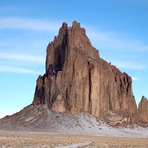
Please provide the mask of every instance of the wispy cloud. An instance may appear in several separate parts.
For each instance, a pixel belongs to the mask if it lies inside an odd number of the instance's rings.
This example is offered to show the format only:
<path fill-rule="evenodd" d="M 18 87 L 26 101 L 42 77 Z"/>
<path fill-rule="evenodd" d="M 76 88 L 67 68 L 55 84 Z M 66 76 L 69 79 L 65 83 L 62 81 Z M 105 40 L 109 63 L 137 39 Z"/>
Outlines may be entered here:
<path fill-rule="evenodd" d="M 17 61 L 32 62 L 32 63 L 43 64 L 45 63 L 45 57 L 43 56 L 37 56 L 27 55 L 21 54 L 15 53 L 17 54 L 9 53 L 0 53 L 0 59 L 12 60 Z"/>
<path fill-rule="evenodd" d="M 48 21 L 43 19 L 32 19 L 26 18 L 12 17 L 8 17 L 6 18 L 0 18 L 0 29 L 27 29 L 36 31 L 57 32 L 58 29 L 61 25 L 61 23 L 52 21 Z"/>
<path fill-rule="evenodd" d="M 132 80 L 135 81 L 139 80 L 140 79 L 136 77 L 132 77 Z"/>
<path fill-rule="evenodd" d="M 88 35 L 94 43 L 95 43 L 101 48 L 105 48 L 111 50 L 117 50 L 128 51 L 137 52 L 148 51 L 148 45 L 143 42 L 140 40 L 136 39 L 132 39 L 128 38 L 128 39 L 119 34 L 120 33 L 107 32 L 95 29 L 93 29 L 90 27 L 88 27 L 87 31 Z"/>
<path fill-rule="evenodd" d="M 107 32 L 92 28 L 93 27 L 86 26 L 87 34 L 90 39 L 99 50 L 102 49 L 102 53 L 104 51 L 108 51 L 108 52 L 117 54 L 116 51 L 120 51 L 122 53 L 117 53 L 123 55 L 123 52 L 133 52 L 133 53 L 138 52 L 143 52 L 148 51 L 148 45 L 141 41 L 136 39 L 128 39 L 124 37 L 119 33 L 113 32 Z M 33 19 L 14 17 L 9 17 L 7 18 L 0 18 L 0 29 L 26 29 L 38 31 L 47 31 L 56 33 L 61 25 L 61 23 L 54 21 L 51 22 L 46 20 L 38 19 Z M 25 62 L 29 62 L 39 64 L 44 64 L 45 62 L 45 57 L 43 56 L 26 55 L 24 54 L 4 53 L 0 52 L 0 59 L 2 59 Z M 131 62 L 129 58 L 128 61 L 126 58 L 118 60 L 119 59 L 113 59 L 109 58 L 111 63 L 115 65 L 119 68 L 126 69 L 143 70 L 146 66 L 140 62 L 139 64 L 136 60 Z M 36 49 L 41 44 L 37 43 L 36 43 L 35 47 L 31 47 L 30 49 Z"/>
<path fill-rule="evenodd" d="M 119 33 L 115 32 L 107 32 L 99 30 L 89 27 L 87 27 L 87 33 L 94 46 L 97 48 L 98 46 L 98 50 L 102 52 L 99 52 L 104 54 L 106 58 L 105 60 L 109 60 L 107 61 L 110 62 L 114 65 L 121 69 L 144 70 L 143 69 L 147 68 L 147 65 L 141 61 L 144 60 L 143 56 L 146 55 L 148 50 L 148 44 L 145 43 L 139 39 L 129 38 L 127 38 L 123 35 Z M 140 55 L 141 57 L 142 55 L 141 60 L 138 60 L 140 59 Z M 113 56 L 114 58 L 111 57 Z M 138 57 L 137 55 L 138 53 Z M 124 55 L 126 56 L 123 56 Z M 122 58 L 119 58 L 120 57 Z"/>
<path fill-rule="evenodd" d="M 141 70 L 146 68 L 146 66 L 142 64 L 139 64 L 135 62 L 131 61 L 112 61 L 111 63 L 119 68 L 124 69 L 128 69 L 137 70 Z"/>
<path fill-rule="evenodd" d="M 45 61 L 44 63 L 45 57 L 43 56 L 37 56 L 27 55 L 15 53 L 16 54 L 10 53 L 0 53 L 0 63 L 1 61 L 0 68 L 0 72 L 13 73 L 31 74 L 35 74 L 37 75 L 43 73 L 43 72 L 37 70 L 36 71 L 34 66 L 38 64 L 39 65 L 44 65 Z M 28 66 L 33 68 L 29 69 L 31 68 L 28 68 Z M 19 64 L 19 68 L 18 66 Z"/>
<path fill-rule="evenodd" d="M 16 73 L 29 74 L 35 74 L 36 75 L 41 74 L 41 72 L 30 69 L 20 67 L 6 66 L 0 66 L 0 72 L 12 73 Z"/>
<path fill-rule="evenodd" d="M 89 37 L 93 42 L 97 44 L 99 48 L 104 48 L 112 50 L 121 50 L 132 51 L 136 52 L 137 51 L 148 51 L 148 45 L 141 41 L 142 40 L 134 39 L 128 39 L 124 37 L 119 33 L 115 32 L 108 32 L 97 29 L 86 25 L 87 33 Z M 38 31 L 49 32 L 54 33 L 58 31 L 61 26 L 61 23 L 63 22 L 57 21 L 49 21 L 45 19 L 34 19 L 15 17 L 8 17 L 4 18 L 0 18 L 0 29 L 21 29 Z"/>

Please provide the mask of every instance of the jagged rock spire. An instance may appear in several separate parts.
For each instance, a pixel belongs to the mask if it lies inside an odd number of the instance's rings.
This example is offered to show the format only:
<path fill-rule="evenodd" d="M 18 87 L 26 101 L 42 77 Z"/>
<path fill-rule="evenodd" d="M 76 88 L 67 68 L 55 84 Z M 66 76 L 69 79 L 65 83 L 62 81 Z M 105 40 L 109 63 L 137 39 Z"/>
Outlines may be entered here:
<path fill-rule="evenodd" d="M 125 73 L 121 73 L 118 69 L 100 58 L 99 53 L 91 44 L 87 36 L 84 28 L 81 28 L 80 23 L 74 21 L 71 28 L 64 22 L 59 31 L 59 35 L 55 38 L 53 42 L 49 43 L 47 48 L 46 63 L 46 70 L 44 75 L 38 77 L 33 103 L 34 105 L 43 104 L 48 104 L 49 109 L 60 112 L 74 108 L 77 113 L 82 111 L 90 113 L 94 116 L 98 117 L 105 112 L 111 110 L 118 111 L 122 111 L 126 112 L 133 113 L 137 111 L 135 100 L 133 96 L 132 89 L 132 78 Z M 58 101 L 57 98 L 62 98 Z M 56 109 L 54 108 L 56 103 Z"/>
<path fill-rule="evenodd" d="M 139 112 L 141 115 L 145 120 L 146 121 L 148 122 L 148 101 L 146 97 L 144 96 L 143 95 L 139 104 L 138 111 L 139 109 Z"/>

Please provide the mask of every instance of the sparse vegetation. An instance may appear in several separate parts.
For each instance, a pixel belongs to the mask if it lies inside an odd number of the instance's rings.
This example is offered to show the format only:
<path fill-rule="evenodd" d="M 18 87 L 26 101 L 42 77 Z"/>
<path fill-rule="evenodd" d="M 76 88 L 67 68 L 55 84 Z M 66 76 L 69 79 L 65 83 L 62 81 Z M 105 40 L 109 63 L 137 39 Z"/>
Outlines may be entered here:
<path fill-rule="evenodd" d="M 34 148 L 38 147 L 45 148 L 54 148 L 66 146 L 74 144 L 80 144 L 79 148 L 115 148 L 119 147 L 132 148 L 147 148 L 148 146 L 148 142 L 146 138 L 129 138 L 119 137 L 121 138 L 113 137 L 109 137 L 93 136 L 89 135 L 65 134 L 56 134 L 37 132 L 24 132 L 16 131 L 18 132 L 6 131 L 0 131 L 0 148 L 11 147 L 15 147 Z M 82 144 L 84 143 L 85 145 L 83 146 Z"/>

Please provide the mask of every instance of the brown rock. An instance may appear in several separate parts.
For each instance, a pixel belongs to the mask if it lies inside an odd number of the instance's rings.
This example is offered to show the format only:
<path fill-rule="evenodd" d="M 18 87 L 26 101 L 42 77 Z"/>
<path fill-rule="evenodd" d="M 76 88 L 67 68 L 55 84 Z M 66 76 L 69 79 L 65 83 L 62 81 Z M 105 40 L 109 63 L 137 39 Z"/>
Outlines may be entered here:
<path fill-rule="evenodd" d="M 131 117 L 129 116 L 125 117 L 124 117 L 120 120 L 115 123 L 114 127 L 117 126 L 126 126 L 130 124 L 131 124 Z"/>
<path fill-rule="evenodd" d="M 61 95 L 59 94 L 58 94 L 55 100 L 52 105 L 52 111 L 57 112 L 65 112 L 66 111 L 65 102 Z"/>
<path fill-rule="evenodd" d="M 52 107 L 57 103 L 57 99 L 56 99 L 59 94 L 62 94 L 63 102 L 66 110 L 71 111 L 71 106 L 75 105 L 74 107 L 77 112 L 87 112 L 97 117 L 109 110 L 116 111 L 120 111 L 132 113 L 136 113 L 137 109 L 134 97 L 132 91 L 132 81 L 131 77 L 126 74 L 121 72 L 115 67 L 100 58 L 98 51 L 91 44 L 87 36 L 86 37 L 85 29 L 80 27 L 80 24 L 74 21 L 72 27 L 68 27 L 67 23 L 63 23 L 63 24 L 59 31 L 59 35 L 55 38 L 53 42 L 49 43 L 47 48 L 46 63 L 46 71 L 44 76 L 39 76 L 37 82 L 36 89 L 33 102 L 34 105 L 43 104 L 47 104 L 49 108 L 55 111 L 59 111 L 58 107 Z"/>
<path fill-rule="evenodd" d="M 78 113 L 77 109 L 74 104 L 73 105 L 70 110 L 71 114 L 76 115 Z"/>
<path fill-rule="evenodd" d="M 44 87 L 44 80 L 42 76 L 39 76 L 36 82 L 37 83 L 36 86 L 35 94 L 36 98 L 34 101 L 34 105 L 45 104 L 45 100 Z"/>
<path fill-rule="evenodd" d="M 146 99 L 143 95 L 142 98 L 139 104 L 138 110 L 140 114 L 145 120 L 146 121 L 148 122 L 148 102 L 147 97 Z"/>

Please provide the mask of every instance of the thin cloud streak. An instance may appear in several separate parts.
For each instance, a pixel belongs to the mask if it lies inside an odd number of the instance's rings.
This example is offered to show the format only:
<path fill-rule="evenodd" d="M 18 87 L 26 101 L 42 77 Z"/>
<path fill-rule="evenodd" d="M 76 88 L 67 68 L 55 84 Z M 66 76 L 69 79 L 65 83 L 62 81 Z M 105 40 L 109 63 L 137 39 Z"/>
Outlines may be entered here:
<path fill-rule="evenodd" d="M 38 75 L 42 72 L 40 72 L 30 69 L 17 67 L 5 66 L 0 66 L 0 72 L 13 73 L 27 74 L 33 74 Z"/>
<path fill-rule="evenodd" d="M 119 68 L 123 69 L 127 69 L 138 70 L 142 70 L 146 68 L 146 66 L 144 65 L 138 64 L 134 62 L 130 61 L 125 61 L 127 62 L 123 61 L 112 61 L 111 63 Z"/>
<path fill-rule="evenodd" d="M 140 79 L 136 77 L 132 77 L 132 80 L 135 81 L 139 80 Z"/>
<path fill-rule="evenodd" d="M 148 45 L 144 44 L 142 41 L 133 39 L 127 39 L 123 37 L 117 33 L 113 33 L 101 31 L 93 28 L 91 27 L 87 27 L 86 25 L 88 35 L 92 40 L 101 46 L 100 48 L 102 47 L 107 48 L 111 50 L 120 50 L 137 51 L 148 51 Z M 1 30 L 6 29 L 21 29 L 39 31 L 50 32 L 54 33 L 58 31 L 61 26 L 61 22 L 53 21 L 49 21 L 42 19 L 32 19 L 26 18 L 12 17 L 9 17 L 5 18 L 0 18 L 0 28 Z"/>
<path fill-rule="evenodd" d="M 31 62 L 39 64 L 44 64 L 45 62 L 45 57 L 43 56 L 36 56 L 26 55 L 20 54 L 16 53 L 18 54 L 8 53 L 0 53 L 0 59 L 12 60 L 17 61 Z"/>
<path fill-rule="evenodd" d="M 100 31 L 93 29 L 92 29 L 88 27 L 87 31 L 88 35 L 93 42 L 97 44 L 100 48 L 105 48 L 111 50 L 120 50 L 124 51 L 141 52 L 148 51 L 148 45 L 141 41 L 136 39 L 127 39 L 123 37 L 117 33 L 111 33 Z"/>
<path fill-rule="evenodd" d="M 95 47 L 99 47 L 98 51 L 99 49 L 102 53 L 107 51 L 108 55 L 106 55 L 106 60 L 107 58 L 109 63 L 110 62 L 114 65 L 121 69 L 141 70 L 147 68 L 147 65 L 144 65 L 140 60 L 137 64 L 137 59 L 134 57 L 136 53 L 137 54 L 143 54 L 143 53 L 147 54 L 148 49 L 148 45 L 141 41 L 141 40 L 126 38 L 121 35 L 118 33 L 98 31 L 98 30 L 93 28 L 87 27 L 87 32 L 88 36 L 92 42 L 95 46 Z M 126 53 L 126 54 L 130 55 L 130 59 L 128 56 L 128 60 L 126 57 L 120 59 L 116 61 L 113 61 L 116 59 L 111 59 L 110 54 L 110 53 L 113 54 L 114 52 L 115 56 L 117 53 L 117 56 L 122 55 Z"/>
<path fill-rule="evenodd" d="M 60 27 L 61 23 L 57 22 L 50 21 L 39 19 L 30 19 L 26 18 L 12 17 L 8 17 L 6 18 L 0 18 L 0 29 L 22 29 L 31 30 L 38 31 L 53 32 L 57 32 L 58 28 Z"/>
<path fill-rule="evenodd" d="M 144 51 L 148 51 L 148 45 L 144 44 L 143 42 L 139 40 L 129 39 L 122 38 L 122 36 L 116 33 L 105 32 L 96 30 L 89 27 L 86 27 L 87 33 L 89 38 L 96 44 L 95 47 L 97 47 L 98 46 L 101 50 L 101 48 L 106 50 L 106 49 L 111 52 L 113 51 L 115 52 L 116 50 L 123 51 L 130 51 L 134 52 L 138 51 L 139 52 Z M 56 22 L 52 23 L 41 19 L 33 19 L 23 18 L 13 17 L 10 17 L 6 18 L 0 19 L 0 29 L 28 29 L 38 31 L 47 31 L 54 32 L 58 30 L 61 25 L 60 23 Z M 5 59 L 17 61 L 34 62 L 34 63 L 43 64 L 45 63 L 45 57 L 41 56 L 34 56 L 18 54 L 6 53 L 0 53 L 0 59 Z M 123 59 L 123 61 L 112 61 L 111 59 L 111 62 L 119 68 L 126 69 L 130 69 L 141 70 L 145 68 L 145 65 L 140 64 L 142 65 L 135 63 L 137 62 L 129 61 L 127 63 L 126 59 Z"/>

